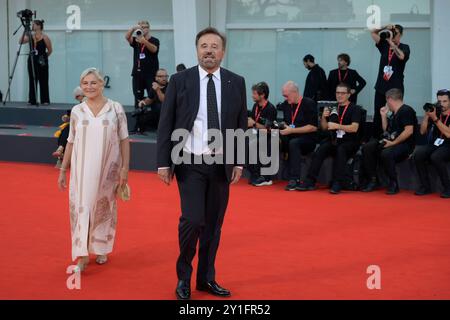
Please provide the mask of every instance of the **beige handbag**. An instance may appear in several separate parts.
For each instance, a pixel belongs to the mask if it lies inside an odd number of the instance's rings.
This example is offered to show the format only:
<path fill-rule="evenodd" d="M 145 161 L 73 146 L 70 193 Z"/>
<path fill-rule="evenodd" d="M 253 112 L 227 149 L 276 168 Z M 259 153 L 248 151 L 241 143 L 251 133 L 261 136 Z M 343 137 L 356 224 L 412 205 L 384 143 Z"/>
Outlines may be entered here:
<path fill-rule="evenodd" d="M 121 187 L 120 184 L 117 188 L 117 192 L 116 193 L 118 198 L 122 200 L 123 201 L 129 201 L 131 198 L 131 190 L 128 184 L 124 185 L 126 186 Z"/>

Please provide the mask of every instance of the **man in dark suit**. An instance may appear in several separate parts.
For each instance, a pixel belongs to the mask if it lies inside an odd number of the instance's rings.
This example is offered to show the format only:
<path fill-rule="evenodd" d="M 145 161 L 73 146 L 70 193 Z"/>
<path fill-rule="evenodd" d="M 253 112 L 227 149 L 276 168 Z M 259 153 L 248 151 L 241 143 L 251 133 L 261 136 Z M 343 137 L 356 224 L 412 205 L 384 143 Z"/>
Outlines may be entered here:
<path fill-rule="evenodd" d="M 338 56 L 338 69 L 330 71 L 328 78 L 328 88 L 329 100 L 334 101 L 336 98 L 335 94 L 337 86 L 341 83 L 347 83 L 351 88 L 351 96 L 349 100 L 357 105 L 357 99 L 358 95 L 363 89 L 366 85 L 365 79 L 361 77 L 357 71 L 349 68 L 351 61 L 351 57 L 347 54 L 343 53 Z"/>
<path fill-rule="evenodd" d="M 196 38 L 196 46 L 199 65 L 176 74 L 170 80 L 162 110 L 158 130 L 157 153 L 158 175 L 169 186 L 174 173 L 176 175 L 181 201 L 181 216 L 179 224 L 179 239 L 180 253 L 177 264 L 178 283 L 176 289 L 176 297 L 183 300 L 190 299 L 191 294 L 190 283 L 192 272 L 192 261 L 195 255 L 197 243 L 199 241 L 199 258 L 197 274 L 197 289 L 221 297 L 230 297 L 230 291 L 221 287 L 215 280 L 215 260 L 228 201 L 230 185 L 238 182 L 242 174 L 242 168 L 236 160 L 222 164 L 210 164 L 204 158 L 217 156 L 227 160 L 227 144 L 223 142 L 222 147 L 212 148 L 208 137 L 211 130 L 220 130 L 225 141 L 225 130 L 247 129 L 246 87 L 244 78 L 220 67 L 226 49 L 226 37 L 213 28 L 207 28 L 199 33 Z M 187 138 L 182 149 L 182 159 L 191 159 L 193 164 L 185 163 L 178 164 L 178 160 L 171 157 L 172 151 L 177 144 L 170 138 L 175 131 L 185 130 Z"/>

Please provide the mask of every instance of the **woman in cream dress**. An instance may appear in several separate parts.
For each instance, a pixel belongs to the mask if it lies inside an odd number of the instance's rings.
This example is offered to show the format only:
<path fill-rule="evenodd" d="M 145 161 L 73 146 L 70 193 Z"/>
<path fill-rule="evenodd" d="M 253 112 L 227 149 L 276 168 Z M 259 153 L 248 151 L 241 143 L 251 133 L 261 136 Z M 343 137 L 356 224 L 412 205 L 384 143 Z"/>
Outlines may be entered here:
<path fill-rule="evenodd" d="M 74 262 L 78 258 L 78 271 L 83 271 L 89 262 L 89 254 L 97 254 L 96 263 L 101 264 L 107 263 L 107 255 L 112 252 L 115 236 L 117 218 L 116 189 L 126 185 L 128 177 L 130 149 L 126 116 L 123 107 L 118 103 L 103 96 L 104 82 L 103 78 L 97 69 L 91 68 L 84 71 L 80 78 L 80 85 L 86 98 L 84 102 L 73 107 L 71 115 L 70 133 L 58 181 L 59 188 L 63 191 L 66 187 L 66 171 L 70 167 L 69 201 L 72 244 L 72 258 Z"/>

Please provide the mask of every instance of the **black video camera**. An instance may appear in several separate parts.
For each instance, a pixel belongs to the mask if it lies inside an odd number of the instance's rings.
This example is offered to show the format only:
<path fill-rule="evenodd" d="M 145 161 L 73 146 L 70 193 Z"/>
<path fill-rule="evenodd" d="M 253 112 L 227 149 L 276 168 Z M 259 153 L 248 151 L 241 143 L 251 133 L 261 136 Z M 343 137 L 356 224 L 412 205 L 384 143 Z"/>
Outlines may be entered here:
<path fill-rule="evenodd" d="M 33 17 L 35 14 L 34 12 L 29 9 L 25 9 L 18 12 L 17 11 L 17 16 L 21 21 L 24 26 L 30 27 L 33 19 Z"/>

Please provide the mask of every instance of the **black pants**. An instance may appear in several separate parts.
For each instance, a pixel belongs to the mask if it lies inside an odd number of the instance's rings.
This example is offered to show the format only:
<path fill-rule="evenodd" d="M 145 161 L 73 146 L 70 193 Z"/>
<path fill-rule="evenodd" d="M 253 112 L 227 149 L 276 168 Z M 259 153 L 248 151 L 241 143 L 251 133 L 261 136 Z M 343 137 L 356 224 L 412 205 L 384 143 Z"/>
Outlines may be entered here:
<path fill-rule="evenodd" d="M 446 144 L 439 147 L 432 145 L 428 145 L 418 146 L 415 151 L 413 157 L 416 168 L 421 186 L 427 189 L 431 189 L 431 185 L 427 168 L 427 163 L 430 162 L 435 167 L 440 178 L 442 184 L 445 190 L 450 190 L 450 180 L 447 168 L 448 161 L 450 161 L 450 145 Z"/>
<path fill-rule="evenodd" d="M 36 78 L 33 77 L 32 67 L 31 63 L 31 59 L 28 59 L 28 63 L 29 87 L 29 95 L 28 102 L 33 105 L 37 104 L 36 96 L 35 87 L 39 87 L 40 101 L 41 104 L 50 103 L 49 92 L 49 69 L 47 61 L 44 66 L 40 64 L 35 61 L 34 64 L 34 69 Z"/>
<path fill-rule="evenodd" d="M 362 149 L 362 154 L 363 170 L 368 179 L 377 179 L 377 170 L 378 162 L 380 162 L 386 174 L 391 182 L 397 182 L 396 164 L 407 159 L 412 151 L 411 145 L 404 143 L 385 149 L 379 144 L 379 140 L 373 139 L 365 144 Z"/>
<path fill-rule="evenodd" d="M 176 167 L 175 171 L 179 189 L 181 201 L 181 208 L 182 212 L 179 224 L 179 240 L 180 254 L 177 263 L 177 275 L 179 280 L 190 280 L 193 269 L 191 264 L 196 252 L 197 243 L 199 240 L 199 258 L 197 274 L 197 281 L 215 281 L 215 262 L 217 250 L 220 242 L 221 230 L 228 202 L 229 194 L 229 183 L 226 177 L 224 165 L 187 164 L 183 164 Z"/>
<path fill-rule="evenodd" d="M 316 146 L 316 142 L 312 139 L 307 137 L 296 137 L 289 140 L 289 156 L 288 160 L 289 166 L 289 180 L 300 180 L 301 176 L 301 157 L 310 153 L 313 152 Z"/>
<path fill-rule="evenodd" d="M 358 150 L 359 146 L 359 143 L 351 141 L 345 142 L 339 142 L 335 145 L 330 141 L 326 141 L 320 145 L 318 149 L 313 153 L 312 162 L 308 174 L 307 178 L 311 181 L 315 183 L 320 172 L 320 169 L 325 159 L 331 155 L 334 159 L 333 164 L 333 182 L 343 183 L 345 176 L 345 168 L 348 161 Z"/>
<path fill-rule="evenodd" d="M 151 91 L 152 91 L 152 84 L 154 81 L 154 76 L 150 76 L 146 75 L 141 72 L 136 72 L 132 77 L 132 84 L 133 92 L 135 99 L 135 108 L 138 108 L 138 105 L 139 101 L 143 100 L 145 96 L 145 91 L 147 91 L 147 95 L 149 96 Z"/>
<path fill-rule="evenodd" d="M 272 176 L 261 175 L 261 169 L 266 168 L 270 166 L 270 164 L 263 165 L 260 158 L 259 153 L 259 149 L 260 139 L 263 139 L 264 136 L 258 133 L 258 135 L 250 140 L 246 145 L 247 166 L 246 167 L 250 173 L 252 178 L 256 178 L 262 176 L 267 180 L 271 180 Z M 271 137 L 269 132 L 265 136 L 267 140 L 267 156 L 270 157 L 271 155 Z M 254 152 L 256 150 L 257 154 L 256 155 L 256 163 L 250 164 L 250 152 Z"/>
<path fill-rule="evenodd" d="M 383 132 L 381 117 L 380 113 L 380 109 L 386 105 L 386 99 L 385 94 L 380 93 L 377 90 L 375 94 L 374 107 L 373 128 L 372 135 L 375 139 L 379 139 L 382 136 Z"/>

